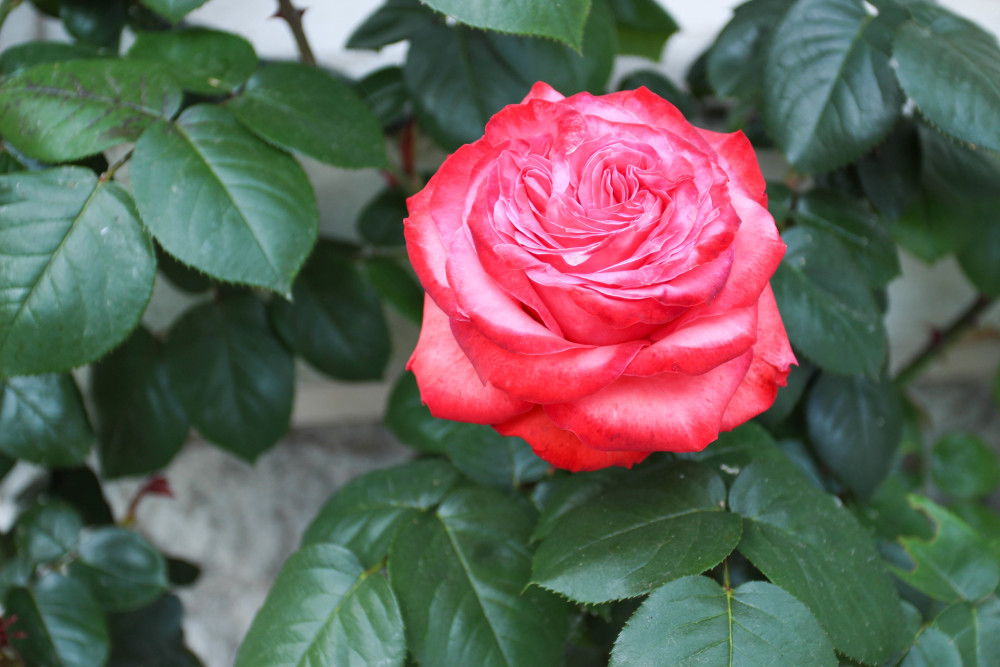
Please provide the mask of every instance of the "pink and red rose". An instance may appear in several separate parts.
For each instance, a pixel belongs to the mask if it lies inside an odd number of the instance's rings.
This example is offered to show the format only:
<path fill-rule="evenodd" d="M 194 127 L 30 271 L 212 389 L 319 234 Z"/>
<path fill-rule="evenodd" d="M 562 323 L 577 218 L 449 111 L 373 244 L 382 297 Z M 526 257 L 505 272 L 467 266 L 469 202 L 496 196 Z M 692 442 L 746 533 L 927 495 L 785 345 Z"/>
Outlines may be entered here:
<path fill-rule="evenodd" d="M 422 333 L 408 366 L 416 376 L 424 402 L 436 417 L 492 425 L 500 434 L 522 436 L 540 457 L 561 468 L 580 471 L 636 463 L 655 451 L 695 451 L 771 406 L 794 361 L 769 282 L 786 249 L 766 208 L 765 184 L 752 148 L 742 133 L 721 134 L 695 128 L 670 104 L 644 88 L 597 97 L 584 93 L 565 98 L 543 82 L 536 84 L 522 103 L 503 108 L 487 125 L 484 137 L 452 154 L 421 192 L 409 199 L 405 232 L 410 259 L 427 292 Z"/>

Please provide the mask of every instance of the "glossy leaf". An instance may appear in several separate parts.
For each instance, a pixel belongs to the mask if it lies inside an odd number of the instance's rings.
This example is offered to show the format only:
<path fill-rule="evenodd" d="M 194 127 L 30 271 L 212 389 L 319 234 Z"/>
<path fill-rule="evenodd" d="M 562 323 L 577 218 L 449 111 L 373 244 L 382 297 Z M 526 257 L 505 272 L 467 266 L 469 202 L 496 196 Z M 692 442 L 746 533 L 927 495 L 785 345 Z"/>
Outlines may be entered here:
<path fill-rule="evenodd" d="M 32 588 L 16 587 L 8 591 L 4 599 L 5 616 L 17 615 L 16 631 L 24 636 L 14 635 L 11 639 L 11 645 L 28 664 L 64 667 L 91 667 L 104 664 L 109 655 L 109 636 L 104 614 L 84 584 L 52 571 L 45 575 Z"/>
<path fill-rule="evenodd" d="M 590 499 L 567 512 L 539 546 L 533 561 L 533 581 L 578 602 L 597 603 L 642 595 L 671 580 L 701 572 L 716 565 L 732 552 L 740 538 L 741 526 L 739 516 L 723 511 L 726 489 L 720 477 L 708 468 L 694 463 L 681 463 L 639 483 L 635 480 Z"/>
<path fill-rule="evenodd" d="M 433 509 L 452 488 L 459 484 L 461 478 L 456 469 L 444 461 L 430 459 L 369 473 L 351 481 L 333 495 L 319 511 L 302 538 L 302 544 L 332 543 L 345 547 L 355 554 L 363 567 L 372 567 L 386 557 L 391 542 L 402 525 L 417 518 L 421 513 Z"/>
<path fill-rule="evenodd" d="M 550 465 L 536 455 L 528 444 L 522 438 L 501 436 L 490 427 L 476 424 L 453 423 L 451 428 L 446 431 L 441 441 L 441 449 L 461 472 L 480 484 L 491 487 L 510 489 L 542 479 L 550 470 Z"/>
<path fill-rule="evenodd" d="M 857 163 L 857 172 L 863 191 L 878 212 L 888 220 L 896 219 L 910 207 L 919 194 L 921 157 L 917 130 L 912 123 L 901 123 L 889 133 L 885 139 Z"/>
<path fill-rule="evenodd" d="M 6 141 L 31 157 L 50 162 L 70 161 L 100 152 L 119 143 L 136 139 L 145 128 L 160 119 L 172 116 L 181 104 L 181 92 L 174 80 L 160 70 L 132 61 L 108 59 L 88 59 L 42 64 L 14 74 L 0 83 L 0 132 Z"/>
<path fill-rule="evenodd" d="M 868 286 L 872 288 L 883 287 L 900 273 L 898 251 L 888 229 L 865 203 L 838 191 L 826 190 L 812 190 L 800 199 L 792 216 L 801 225 L 826 232 L 836 237 L 844 246 L 862 273 Z"/>
<path fill-rule="evenodd" d="M 743 535 L 738 550 L 770 580 L 796 597 L 810 609 L 830 637 L 835 648 L 842 653 L 869 664 L 879 664 L 900 648 L 904 620 L 894 586 L 869 535 L 846 509 L 833 498 L 813 486 L 788 462 L 770 461 L 750 465 L 742 470 L 729 491 L 729 507 L 743 517 Z"/>
<path fill-rule="evenodd" d="M 383 127 L 394 126 L 403 120 L 407 103 L 409 98 L 403 81 L 402 68 L 397 66 L 393 66 L 377 70 L 367 75 L 355 83 L 355 88 L 365 103 L 378 119 Z"/>
<path fill-rule="evenodd" d="M 18 556 L 34 564 L 50 563 L 61 558 L 71 551 L 78 543 L 83 526 L 83 521 L 79 513 L 67 504 L 59 502 L 52 502 L 31 507 L 19 517 L 14 529 L 16 547 Z"/>
<path fill-rule="evenodd" d="M 1000 483 L 1000 462 L 992 447 L 975 434 L 962 432 L 948 434 L 938 440 L 933 446 L 931 460 L 931 474 L 935 484 L 939 489 L 951 495 L 963 498 L 968 498 L 987 495 L 993 492 Z"/>
<path fill-rule="evenodd" d="M 187 416 L 170 383 L 164 358 L 163 345 L 141 326 L 124 344 L 98 362 L 92 369 L 91 383 L 102 475 L 107 479 L 148 473 L 164 468 L 181 449 L 188 435 L 189 425 Z"/>
<path fill-rule="evenodd" d="M 171 383 L 192 424 L 209 440 L 251 462 L 272 445 L 288 430 L 294 394 L 294 366 L 292 356 L 270 330 L 262 304 L 251 296 L 242 296 L 215 303 L 205 303 L 189 309 L 172 327 L 167 341 L 166 362 Z"/>
<path fill-rule="evenodd" d="M 630 74 L 618 82 L 617 89 L 622 90 L 632 90 L 644 86 L 654 93 L 672 103 L 687 118 L 695 117 L 698 112 L 697 100 L 689 93 L 679 87 L 663 74 L 654 70 L 641 70 Z"/>
<path fill-rule="evenodd" d="M 406 632 L 407 646 L 420 663 L 439 665 L 535 665 L 542 667 L 560 664 L 566 632 L 566 604 L 554 595 L 536 587 L 528 587 L 531 555 L 526 545 L 536 516 L 527 501 L 490 489 L 469 487 L 451 491 L 434 513 L 404 525 L 396 537 L 389 560 L 390 582 L 400 601 Z"/>
<path fill-rule="evenodd" d="M 271 302 L 271 316 L 277 330 L 290 347 L 318 370 L 333 378 L 348 380 L 372 380 L 382 377 L 390 354 L 390 338 L 377 293 L 345 249 L 334 243 L 320 242 L 293 286 L 292 301 L 276 300 Z"/>
<path fill-rule="evenodd" d="M 153 249 L 126 190 L 114 182 L 100 182 L 92 172 L 79 166 L 32 172 L 23 172 L 0 176 L 0 377 L 61 371 L 90 362 L 120 343 L 137 324 L 151 295 L 155 270 Z"/>
<path fill-rule="evenodd" d="M 936 527 L 936 532 L 930 541 L 915 537 L 901 537 L 899 541 L 912 561 L 913 567 L 908 569 L 893 566 L 894 573 L 906 583 L 935 599 L 946 602 L 973 601 L 979 600 L 990 594 L 1000 582 L 1000 564 L 988 544 L 961 519 L 926 498 L 919 496 L 910 496 L 910 504 L 928 516 Z"/>
<path fill-rule="evenodd" d="M 903 422 L 901 403 L 896 387 L 890 380 L 883 378 L 876 381 L 864 376 L 842 377 L 823 373 L 811 388 L 806 409 L 809 436 L 818 457 L 845 485 L 861 497 L 870 497 L 888 473 L 902 438 Z"/>
<path fill-rule="evenodd" d="M 365 241 L 377 246 L 404 246 L 403 223 L 404 219 L 408 217 L 408 210 L 406 204 L 406 195 L 400 189 L 392 188 L 384 190 L 366 204 L 359 215 L 357 223 L 358 232 Z"/>
<path fill-rule="evenodd" d="M 707 56 L 707 75 L 717 95 L 724 97 L 751 98 L 761 95 L 764 85 L 764 73 L 774 31 L 796 0 L 751 0 L 736 7 L 733 17 L 718 35 Z"/>
<path fill-rule="evenodd" d="M 975 24 L 935 4 L 920 1 L 909 8 L 914 19 L 901 26 L 895 38 L 893 56 L 897 63 L 897 74 L 905 92 L 915 102 L 921 113 L 942 130 L 957 138 L 995 150 L 1000 150 L 1000 50 L 996 37 Z"/>
<path fill-rule="evenodd" d="M 100 56 L 101 50 L 88 44 L 51 41 L 28 41 L 5 49 L 0 55 L 0 75 L 5 77 L 15 73 L 41 64 L 86 58 L 95 58 Z"/>
<path fill-rule="evenodd" d="M 1000 297 L 1000 273 L 995 269 L 1000 263 L 1000 212 L 998 208 L 1000 197 L 983 202 L 977 209 L 981 216 L 972 219 L 972 223 L 965 228 L 968 239 L 958 251 L 956 257 L 964 273 L 980 291 L 992 297 Z"/>
<path fill-rule="evenodd" d="M 775 30 L 765 71 L 764 119 L 771 134 L 791 163 L 800 170 L 814 172 L 832 169 L 860 157 L 890 130 L 899 114 L 903 96 L 890 66 L 889 55 L 874 44 L 870 34 L 877 27 L 861 0 L 798 0 Z"/>
<path fill-rule="evenodd" d="M 175 123 L 160 123 L 147 130 L 137 142 L 130 166 L 130 182 L 144 223 L 164 249 L 182 261 L 218 279 L 266 287 L 284 294 L 290 292 L 292 281 L 314 244 L 318 227 L 318 213 L 312 189 L 301 166 L 289 155 L 257 139 L 220 106 L 200 105 L 188 108 Z"/>
<path fill-rule="evenodd" d="M 407 652 L 398 602 L 386 581 L 378 572 L 365 571 L 351 552 L 337 545 L 320 543 L 306 546 L 291 556 L 285 564 L 245 637 L 235 661 L 236 667 L 277 667 L 310 664 L 335 666 L 360 664 L 371 665 L 403 665 Z"/>
<path fill-rule="evenodd" d="M 787 463 L 787 457 L 780 451 L 771 435 L 757 423 L 749 422 L 731 431 L 720 433 L 719 438 L 708 447 L 699 452 L 679 454 L 683 458 L 704 462 L 714 467 L 720 472 L 729 475 L 736 475 L 744 468 L 755 462 L 772 462 Z"/>
<path fill-rule="evenodd" d="M 103 527 L 88 533 L 80 543 L 78 558 L 70 565 L 69 572 L 71 577 L 87 584 L 97 601 L 103 608 L 114 611 L 127 611 L 137 609 L 151 603 L 165 593 L 167 588 L 166 564 L 162 555 L 138 533 L 118 527 Z"/>
<path fill-rule="evenodd" d="M 405 317 L 416 324 L 420 324 L 422 320 L 424 292 L 410 267 L 405 267 L 398 261 L 390 257 L 376 257 L 365 258 L 362 265 L 364 274 L 381 299 Z"/>
<path fill-rule="evenodd" d="M 91 526 L 109 525 L 115 523 L 111 509 L 104 495 L 100 481 L 94 471 L 85 465 L 72 468 L 50 469 L 43 490 L 46 495 L 59 499 L 69 504 L 79 511 L 86 525 Z"/>
<path fill-rule="evenodd" d="M 131 612 L 108 614 L 108 623 L 111 640 L 111 655 L 107 667 L 134 667 L 139 664 L 145 667 L 201 667 L 201 662 L 185 645 L 181 622 L 183 611 L 180 600 L 175 595 L 164 595 L 148 606 Z"/>
<path fill-rule="evenodd" d="M 594 471 L 582 472 L 546 481 L 552 487 L 541 507 L 540 515 L 532 535 L 532 541 L 537 541 L 548 537 L 567 513 L 603 493 L 614 485 L 622 484 L 627 473 L 623 468 L 613 467 Z"/>
<path fill-rule="evenodd" d="M 610 0 L 610 5 L 614 16 L 619 47 L 618 52 L 623 55 L 637 55 L 658 62 L 666 42 L 679 28 L 674 20 L 657 0 Z"/>
<path fill-rule="evenodd" d="M 181 19 L 188 13 L 204 4 L 208 0 L 139 0 L 143 4 L 165 18 L 175 23 Z"/>
<path fill-rule="evenodd" d="M 163 248 L 156 243 L 157 270 L 167 278 L 172 285 L 186 292 L 197 294 L 202 293 L 212 288 L 213 283 L 211 278 L 205 274 L 181 262 L 162 249 Z"/>
<path fill-rule="evenodd" d="M 610 664 L 615 667 L 670 665 L 729 665 L 733 667 L 749 667 L 757 665 L 803 665 L 836 667 L 838 661 L 829 640 L 809 609 L 787 592 L 768 582 L 751 581 L 729 591 L 705 576 L 688 576 L 668 583 L 651 594 L 629 621 L 616 641 Z"/>
<path fill-rule="evenodd" d="M 282 148 L 303 154 L 332 165 L 351 168 L 384 166 L 386 162 L 384 141 L 379 121 L 350 86 L 319 69 L 294 63 L 271 62 L 266 64 L 252 76 L 241 93 L 226 104 L 229 110 L 248 128 L 269 142 Z"/>
<path fill-rule="evenodd" d="M 176 31 L 152 32 L 140 32 L 127 54 L 129 58 L 158 63 L 172 74 L 186 90 L 205 95 L 210 95 L 231 92 L 247 81 L 257 67 L 257 57 L 251 43 L 236 34 L 200 28 L 193 28 Z"/>
<path fill-rule="evenodd" d="M 435 14 L 418 0 L 388 0 L 364 21 L 350 36 L 346 46 L 351 49 L 377 49 L 406 39 L 435 20 Z"/>
<path fill-rule="evenodd" d="M 563 0 L 553 3 L 528 0 L 485 0 L 470 3 L 463 0 L 421 0 L 426 5 L 463 23 L 476 27 L 499 32 L 550 37 L 564 42 L 577 49 L 581 48 L 586 20 L 591 6 L 591 0 Z"/>
<path fill-rule="evenodd" d="M 415 376 L 409 372 L 403 372 L 397 381 L 389 397 L 384 419 L 386 425 L 397 439 L 406 445 L 425 453 L 434 454 L 443 453 L 443 437 L 455 426 L 454 422 L 433 417 L 428 409 L 422 402 Z"/>
<path fill-rule="evenodd" d="M 940 631 L 950 639 L 958 649 L 962 660 L 960 664 L 964 667 L 987 667 L 1000 663 L 1000 600 L 994 596 L 978 605 L 973 605 L 966 602 L 956 604 L 942 611 L 930 627 Z"/>
<path fill-rule="evenodd" d="M 916 642 L 910 649 L 900 664 L 900 667 L 964 667 L 960 652 L 951 639 L 941 631 L 931 627 L 926 627 L 920 633 Z"/>
<path fill-rule="evenodd" d="M 783 238 L 788 247 L 782 263 L 772 279 L 772 284 L 786 330 L 793 345 L 822 368 L 838 373 L 849 374 L 863 373 L 874 377 L 879 371 L 886 354 L 887 344 L 881 314 L 850 255 L 835 237 L 815 229 L 794 228 L 784 233 Z"/>
<path fill-rule="evenodd" d="M 93 437 L 80 394 L 71 375 L 65 374 L 14 377 L 0 382 L 0 452 L 7 456 L 49 466 L 72 466 L 80 463 L 88 454 Z"/>
<path fill-rule="evenodd" d="M 116 51 L 128 17 L 128 0 L 62 0 L 59 7 L 59 15 L 64 29 L 76 40 Z"/>

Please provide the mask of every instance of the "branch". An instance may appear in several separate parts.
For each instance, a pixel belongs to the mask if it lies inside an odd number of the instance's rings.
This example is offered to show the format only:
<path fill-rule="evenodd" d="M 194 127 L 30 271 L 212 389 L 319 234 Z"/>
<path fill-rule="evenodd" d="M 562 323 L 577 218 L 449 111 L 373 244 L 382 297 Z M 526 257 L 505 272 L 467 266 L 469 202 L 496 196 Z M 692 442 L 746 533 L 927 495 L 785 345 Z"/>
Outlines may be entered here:
<path fill-rule="evenodd" d="M 895 380 L 898 387 L 905 387 L 917 379 L 923 371 L 972 328 L 976 325 L 977 321 L 984 311 L 993 303 L 993 299 L 980 295 L 961 316 L 945 329 L 935 332 L 929 343 L 903 368 L 898 373 Z"/>
<path fill-rule="evenodd" d="M 281 18 L 288 24 L 292 32 L 300 53 L 300 60 L 303 64 L 315 67 L 317 62 L 308 41 L 303 28 L 302 19 L 305 9 L 298 9 L 292 4 L 292 0 L 277 0 L 278 4 L 278 9 L 274 16 Z"/>

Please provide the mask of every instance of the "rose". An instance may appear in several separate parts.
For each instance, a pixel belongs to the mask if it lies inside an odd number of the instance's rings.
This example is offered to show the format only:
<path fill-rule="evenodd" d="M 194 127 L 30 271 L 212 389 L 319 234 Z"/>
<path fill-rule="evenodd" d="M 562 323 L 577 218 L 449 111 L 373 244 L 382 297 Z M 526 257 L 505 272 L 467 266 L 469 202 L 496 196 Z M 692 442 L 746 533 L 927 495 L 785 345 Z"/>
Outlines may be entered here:
<path fill-rule="evenodd" d="M 409 199 L 405 232 L 409 257 L 427 293 L 421 335 L 408 367 L 415 373 L 423 400 L 436 417 L 492 425 L 499 433 L 523 437 L 540 457 L 561 468 L 583 470 L 636 463 L 655 451 L 695 451 L 769 407 L 795 361 L 768 282 L 786 249 L 766 208 L 765 184 L 751 146 L 742 133 L 720 134 L 692 127 L 673 106 L 644 88 L 597 97 L 584 93 L 567 98 L 539 82 L 521 104 L 508 106 L 491 118 L 483 138 L 452 153 L 422 191 Z"/>

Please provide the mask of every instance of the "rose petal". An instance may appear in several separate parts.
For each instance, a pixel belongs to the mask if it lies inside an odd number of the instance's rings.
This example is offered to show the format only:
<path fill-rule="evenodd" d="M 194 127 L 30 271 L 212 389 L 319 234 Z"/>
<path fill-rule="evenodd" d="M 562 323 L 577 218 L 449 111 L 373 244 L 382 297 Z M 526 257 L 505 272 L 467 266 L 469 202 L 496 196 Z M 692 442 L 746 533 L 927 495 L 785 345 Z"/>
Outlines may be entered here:
<path fill-rule="evenodd" d="M 447 316 L 429 296 L 425 296 L 423 324 L 417 345 L 406 367 L 416 375 L 421 398 L 435 417 L 459 421 L 487 424 L 501 422 L 530 409 L 530 404 L 512 397 L 489 384 L 483 383 L 453 337 Z"/>
<path fill-rule="evenodd" d="M 760 168 L 756 154 L 750 142 L 741 130 L 734 133 L 718 133 L 700 128 L 696 128 L 701 135 L 724 160 L 731 168 L 726 170 L 732 176 L 736 176 L 752 198 L 760 204 L 766 207 L 766 182 Z"/>
<path fill-rule="evenodd" d="M 522 104 L 537 99 L 553 102 L 557 102 L 566 98 L 561 94 L 548 84 L 539 80 L 534 84 L 529 92 L 522 101 Z"/>
<path fill-rule="evenodd" d="M 754 358 L 747 375 L 729 403 L 722 421 L 722 430 L 728 431 L 765 411 L 773 404 L 779 388 L 786 385 L 790 366 L 797 363 L 789 343 L 770 285 L 762 293 L 758 306 L 758 340 L 754 347 Z"/>
<path fill-rule="evenodd" d="M 640 451 L 699 451 L 717 438 L 723 414 L 751 364 L 753 354 L 752 350 L 701 375 L 692 376 L 676 373 L 641 378 L 624 376 L 595 394 L 574 401 L 543 406 L 546 413 L 558 427 L 573 431 L 585 445 L 598 449 Z"/>
<path fill-rule="evenodd" d="M 557 427 L 539 406 L 505 422 L 493 426 L 501 435 L 521 437 L 526 440 L 539 457 L 557 467 L 574 472 L 596 470 L 612 466 L 620 466 L 628 468 L 646 458 L 652 452 L 610 451 L 597 450 L 587 447 L 571 432 Z"/>

